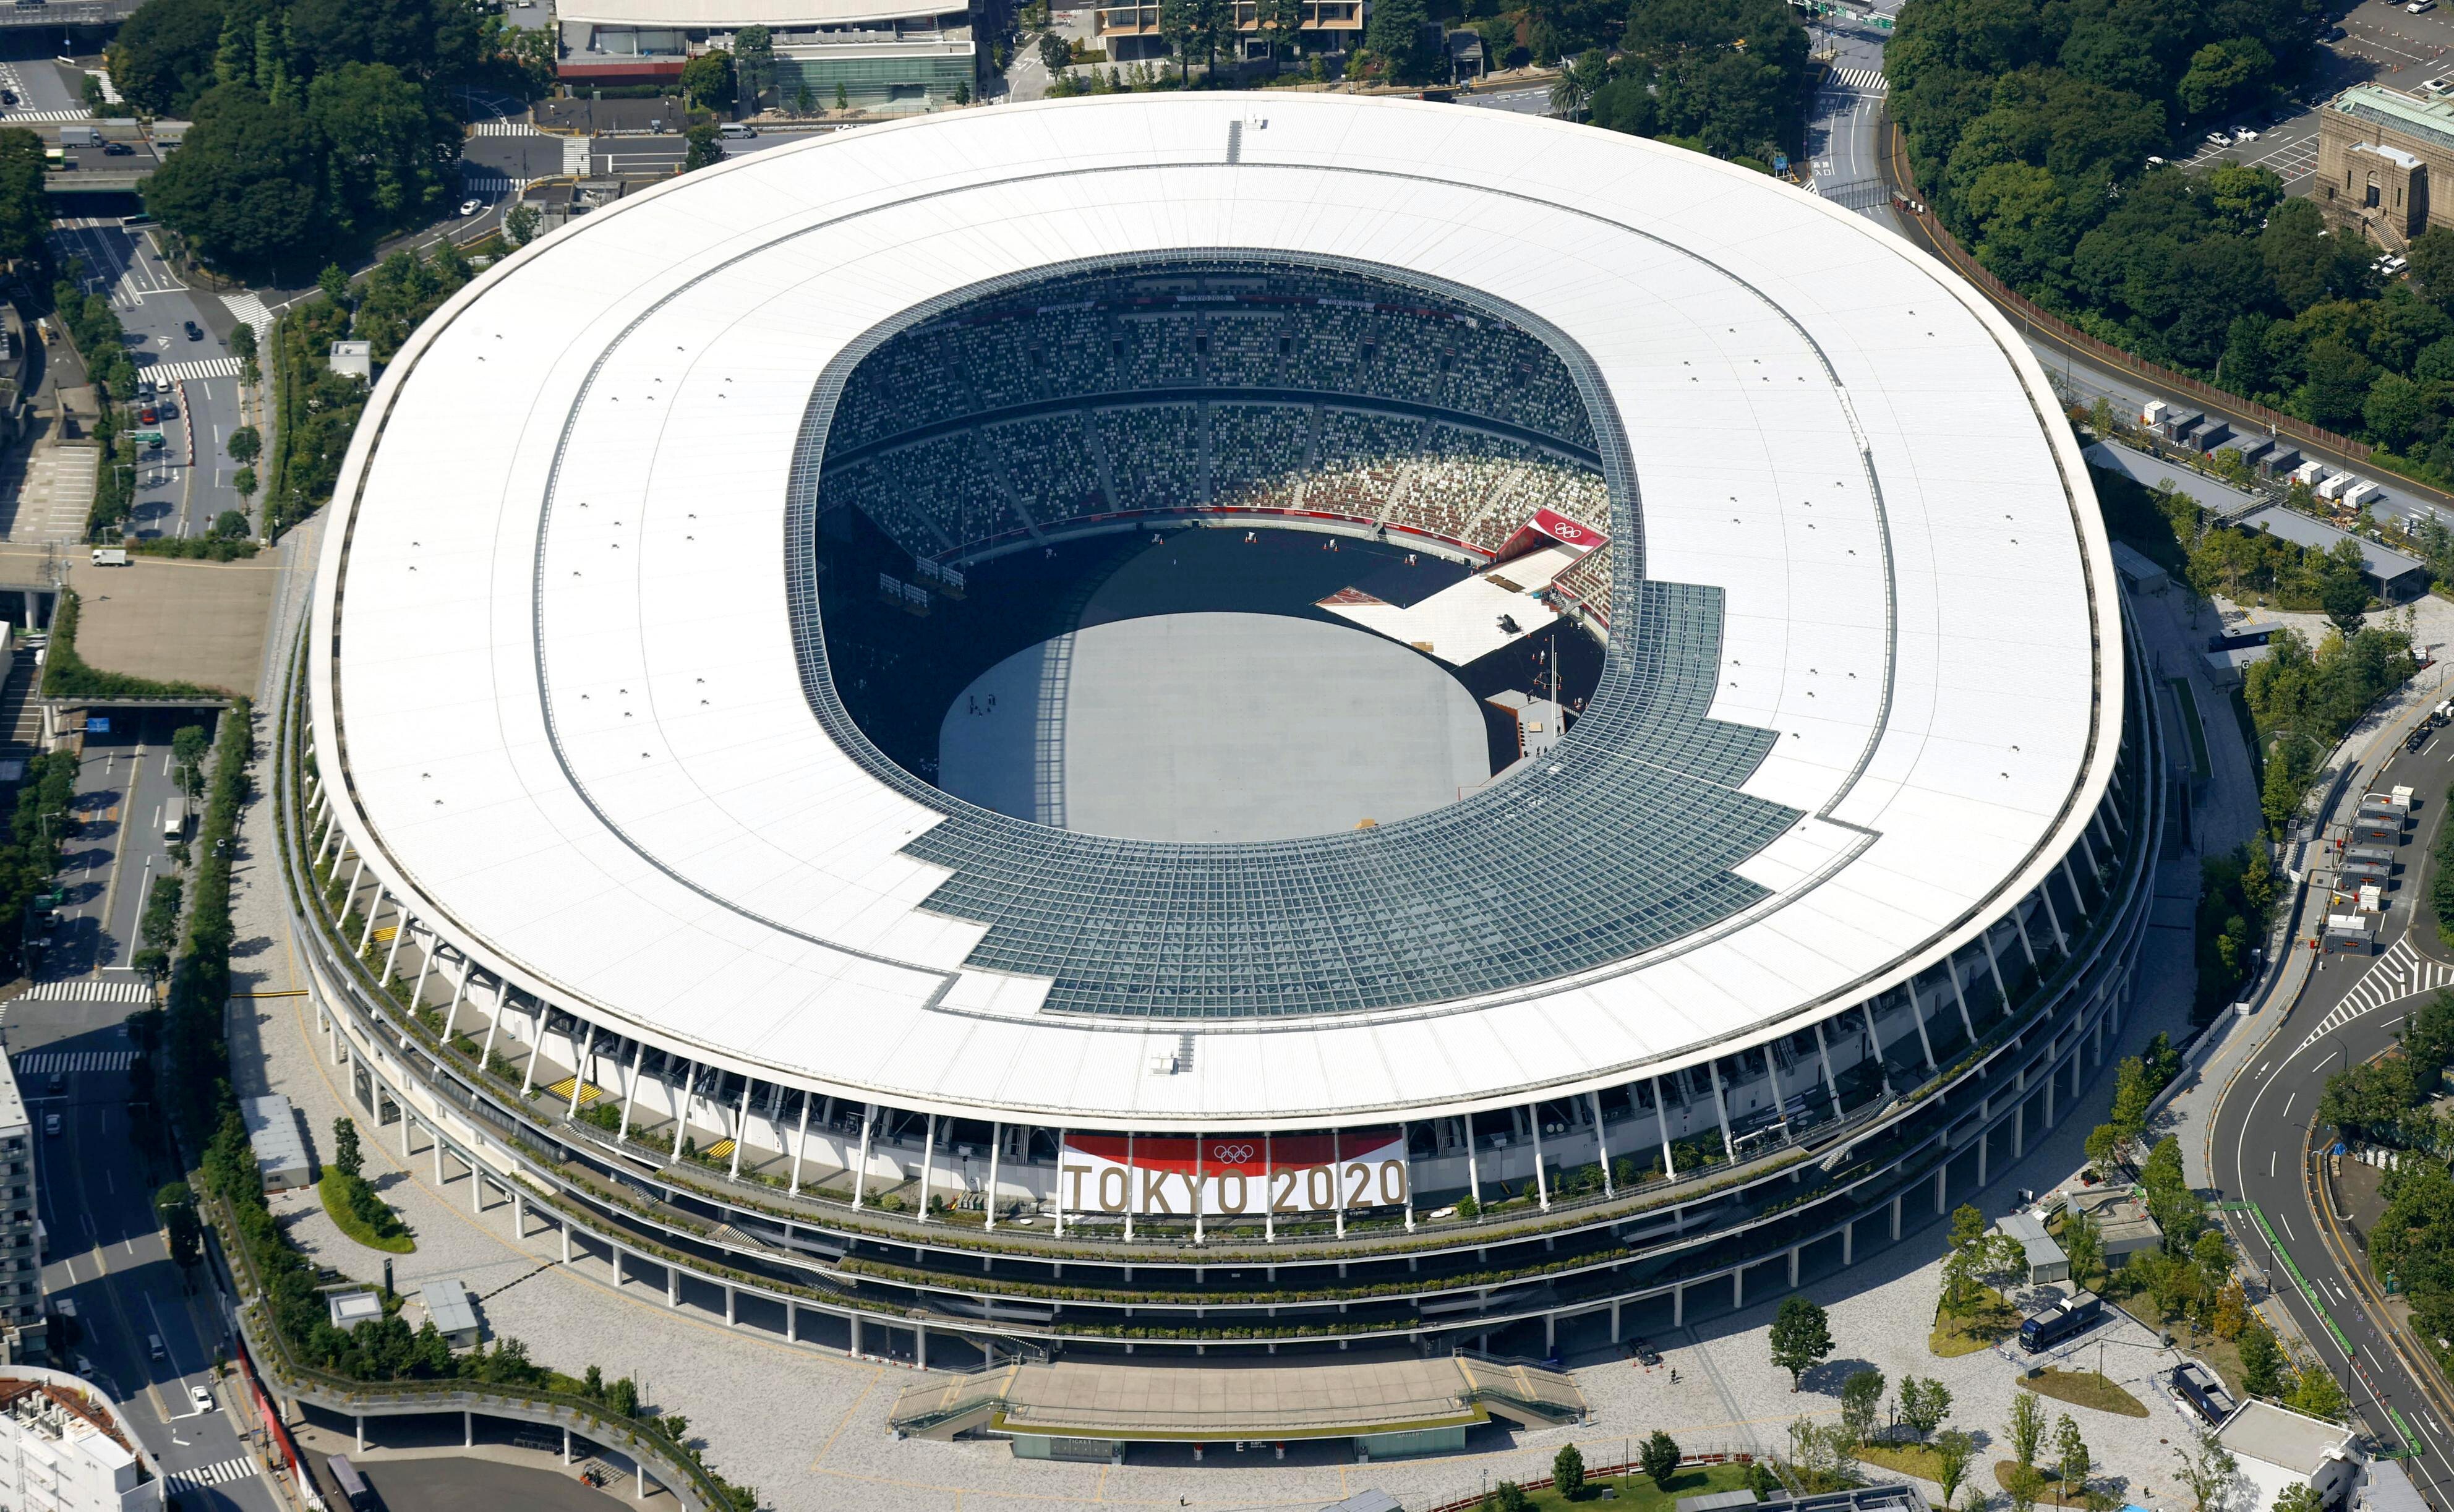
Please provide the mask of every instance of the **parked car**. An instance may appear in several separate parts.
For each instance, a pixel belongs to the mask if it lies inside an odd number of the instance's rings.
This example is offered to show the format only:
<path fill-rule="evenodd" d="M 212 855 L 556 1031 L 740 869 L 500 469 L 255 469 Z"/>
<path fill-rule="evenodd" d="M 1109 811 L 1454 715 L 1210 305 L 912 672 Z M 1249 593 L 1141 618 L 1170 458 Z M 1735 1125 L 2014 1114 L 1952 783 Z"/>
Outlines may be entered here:
<path fill-rule="evenodd" d="M 2424 13 L 2435 9 L 2436 0 L 2410 0 L 2403 7 L 2407 13 L 2416 15 Z"/>
<path fill-rule="evenodd" d="M 52 1113 L 45 1115 L 44 1129 L 46 1137 L 56 1137 L 61 1133 L 62 1121 L 60 1115 L 56 1113 Z"/>
<path fill-rule="evenodd" d="M 183 321 L 183 327 L 187 340 L 193 342 L 203 340 L 203 332 L 197 323 L 192 320 Z"/>
<path fill-rule="evenodd" d="M 2204 139 L 2207 144 L 2218 147 L 2228 146 L 2231 140 L 2226 132 L 2219 131 L 2207 133 Z"/>
<path fill-rule="evenodd" d="M 2260 135 L 2259 131 L 2246 127 L 2242 127 L 2233 131 L 2233 140 L 2237 143 L 2244 143 L 2257 140 Z"/>

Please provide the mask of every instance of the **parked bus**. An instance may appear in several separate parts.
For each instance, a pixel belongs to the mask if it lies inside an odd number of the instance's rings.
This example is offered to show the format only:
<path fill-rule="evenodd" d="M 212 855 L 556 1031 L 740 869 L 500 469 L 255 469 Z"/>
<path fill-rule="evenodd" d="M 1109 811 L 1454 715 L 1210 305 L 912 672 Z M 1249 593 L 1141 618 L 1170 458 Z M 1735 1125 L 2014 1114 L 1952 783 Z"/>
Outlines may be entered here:
<path fill-rule="evenodd" d="M 2082 1331 L 2102 1315 L 2102 1300 L 2095 1294 L 2082 1291 L 2073 1296 L 2062 1299 L 2043 1310 L 2024 1320 L 2021 1327 L 2021 1340 L 2024 1350 L 2031 1353 L 2045 1349 Z"/>

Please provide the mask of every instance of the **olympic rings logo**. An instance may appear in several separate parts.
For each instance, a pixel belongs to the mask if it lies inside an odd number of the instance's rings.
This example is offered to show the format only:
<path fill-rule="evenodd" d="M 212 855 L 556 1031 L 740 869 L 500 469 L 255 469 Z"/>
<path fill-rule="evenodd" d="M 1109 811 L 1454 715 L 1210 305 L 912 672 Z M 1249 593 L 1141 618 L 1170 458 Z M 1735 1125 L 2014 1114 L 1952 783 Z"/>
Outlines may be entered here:
<path fill-rule="evenodd" d="M 1574 541 L 1581 538 L 1584 533 L 1581 528 L 1570 523 L 1562 522 L 1556 527 L 1556 533 L 1563 541 Z"/>
<path fill-rule="evenodd" d="M 1213 1158 L 1222 1163 L 1240 1164 L 1252 1160 L 1257 1152 L 1253 1144 L 1223 1144 L 1214 1145 L 1211 1152 Z"/>

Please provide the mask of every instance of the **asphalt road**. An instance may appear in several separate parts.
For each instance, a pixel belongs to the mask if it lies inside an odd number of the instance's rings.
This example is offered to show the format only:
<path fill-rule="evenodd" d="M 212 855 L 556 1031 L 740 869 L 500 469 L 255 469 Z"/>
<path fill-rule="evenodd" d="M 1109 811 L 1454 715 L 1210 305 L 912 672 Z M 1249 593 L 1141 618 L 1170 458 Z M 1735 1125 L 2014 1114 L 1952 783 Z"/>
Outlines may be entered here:
<path fill-rule="evenodd" d="M 217 296 L 190 289 L 157 254 L 149 239 L 106 218 L 55 221 L 51 238 L 57 253 L 82 262 L 89 291 L 108 293 L 127 333 L 128 349 L 141 377 L 152 376 L 168 389 L 169 409 L 160 425 L 167 444 L 138 467 L 134 525 L 140 535 L 200 535 L 224 510 L 244 510 L 248 503 L 231 484 L 237 469 L 225 451 L 231 434 L 240 423 L 240 383 L 227 339 L 237 321 L 229 304 Z M 191 322 L 200 334 L 190 338 Z"/>
<path fill-rule="evenodd" d="M 137 923 L 151 878 L 170 870 L 165 807 L 175 796 L 176 782 L 170 769 L 170 743 L 175 728 L 192 723 L 211 727 L 211 713 L 150 712 L 139 716 L 112 715 L 113 733 L 88 736 L 72 811 L 77 824 L 63 843 L 63 923 L 50 933 L 54 944 L 39 956 L 32 974 L 37 983 L 87 978 L 125 981 L 137 979 L 127 963 L 137 946 Z"/>
<path fill-rule="evenodd" d="M 2279 1304 L 2320 1360 L 2344 1385 L 2359 1415 L 2379 1442 L 2419 1451 L 2404 1466 L 2434 1506 L 2454 1504 L 2454 1406 L 2409 1355 L 2410 1341 L 2392 1338 L 2376 1282 L 2339 1263 L 2324 1237 L 2335 1218 L 2320 1211 L 2303 1154 L 2327 1078 L 2380 1052 L 2424 993 L 2408 991 L 2432 979 L 2405 964 L 2414 949 L 2424 963 L 2442 957 L 2429 930 L 2408 929 L 2422 892 L 2422 862 L 2450 807 L 2443 796 L 2454 776 L 2454 732 L 2439 732 L 2419 754 L 2398 753 L 2374 786 L 2410 784 L 2420 796 L 2418 821 L 2403 848 L 2403 870 L 2387 914 L 2387 937 L 2398 941 L 2378 957 L 2331 957 L 2318 967 L 2263 1050 L 2251 1059 L 2218 1109 L 2210 1144 L 2210 1171 L 2220 1198 L 2254 1204 L 2265 1224 L 2243 1213 L 2226 1213 L 2226 1224 L 2244 1256 L 2267 1276 Z M 2454 965 L 2432 978 L 2454 979 Z"/>

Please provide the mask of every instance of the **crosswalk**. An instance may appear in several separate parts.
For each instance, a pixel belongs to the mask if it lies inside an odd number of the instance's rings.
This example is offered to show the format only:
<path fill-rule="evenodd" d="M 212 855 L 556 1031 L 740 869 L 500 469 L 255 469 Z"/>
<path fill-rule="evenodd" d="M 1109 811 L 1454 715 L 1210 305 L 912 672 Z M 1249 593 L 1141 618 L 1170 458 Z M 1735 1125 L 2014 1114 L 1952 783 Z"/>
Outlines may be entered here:
<path fill-rule="evenodd" d="M 1833 79 L 1840 88 L 1865 93 L 1885 93 L 1888 89 L 1888 83 L 1881 70 L 1841 67 L 1832 70 Z"/>
<path fill-rule="evenodd" d="M 150 986 L 142 980 L 108 978 L 76 978 L 69 980 L 34 983 L 23 996 L 26 1000 L 47 1002 L 150 1002 L 153 997 Z"/>
<path fill-rule="evenodd" d="M 213 1464 L 167 1473 L 164 1479 L 166 1495 L 174 1497 L 186 1492 L 251 1478 L 257 1474 L 257 1467 L 251 1459 L 242 1456 Z"/>
<path fill-rule="evenodd" d="M 464 192 L 473 194 L 503 194 L 513 192 L 515 181 L 508 174 L 498 171 L 464 167 L 460 175 Z"/>
<path fill-rule="evenodd" d="M 222 357 L 187 362 L 160 364 L 143 369 L 143 375 L 160 383 L 191 382 L 213 378 L 233 377 L 239 375 L 240 364 L 236 357 Z"/>
<path fill-rule="evenodd" d="M 470 126 L 468 133 L 477 136 L 534 136 L 547 134 L 531 123 L 522 121 L 493 120 L 474 123 Z"/>
<path fill-rule="evenodd" d="M 91 120 L 91 111 L 82 108 L 35 111 L 10 108 L 0 111 L 0 120 L 10 124 L 39 123 L 51 123 Z"/>
<path fill-rule="evenodd" d="M 2454 986 L 2454 967 L 2421 957 L 2405 936 L 2376 959 L 2330 1013 L 2314 1027 L 2299 1047 L 2303 1049 L 2342 1026 L 2372 1011 L 2404 998 Z"/>
<path fill-rule="evenodd" d="M 22 1077 L 82 1072 L 127 1072 L 132 1063 L 134 1051 L 54 1052 L 30 1052 L 15 1057 L 12 1063 L 17 1074 Z"/>
<path fill-rule="evenodd" d="M 225 305 L 236 319 L 252 327 L 256 332 L 260 351 L 267 345 L 274 316 L 259 296 L 251 292 L 238 294 L 221 296 Z"/>

